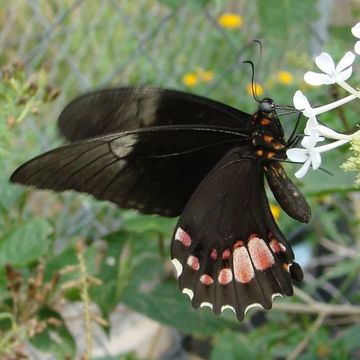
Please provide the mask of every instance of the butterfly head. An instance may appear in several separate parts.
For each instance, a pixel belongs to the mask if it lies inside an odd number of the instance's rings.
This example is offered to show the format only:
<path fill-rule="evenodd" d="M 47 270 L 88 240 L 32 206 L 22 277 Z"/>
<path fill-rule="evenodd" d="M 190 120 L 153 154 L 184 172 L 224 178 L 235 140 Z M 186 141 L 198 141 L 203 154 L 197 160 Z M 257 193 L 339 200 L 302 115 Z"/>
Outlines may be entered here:
<path fill-rule="evenodd" d="M 275 110 L 275 104 L 273 100 L 269 98 L 265 98 L 259 102 L 259 110 L 266 114 L 270 114 L 274 112 Z"/>

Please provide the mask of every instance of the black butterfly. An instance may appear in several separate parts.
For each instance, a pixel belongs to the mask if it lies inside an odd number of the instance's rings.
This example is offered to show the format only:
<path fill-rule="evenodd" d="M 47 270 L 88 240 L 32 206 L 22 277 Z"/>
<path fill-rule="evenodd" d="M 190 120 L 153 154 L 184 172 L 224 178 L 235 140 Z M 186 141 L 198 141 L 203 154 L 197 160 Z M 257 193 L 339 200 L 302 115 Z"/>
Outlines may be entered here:
<path fill-rule="evenodd" d="M 73 143 L 42 154 L 19 167 L 11 177 L 11 181 L 40 188 L 62 191 L 71 189 L 91 194 L 100 199 L 112 201 L 122 208 L 136 209 L 146 214 L 157 214 L 171 217 L 180 216 L 172 241 L 171 257 L 176 269 L 181 290 L 191 298 L 193 307 L 209 306 L 217 314 L 230 307 L 241 321 L 248 309 L 257 305 L 269 310 L 276 295 L 293 295 L 292 280 L 300 281 L 303 275 L 300 266 L 295 262 L 291 247 L 276 224 L 270 210 L 264 187 L 264 173 L 278 203 L 292 217 L 302 222 L 309 222 L 310 209 L 302 194 L 287 176 L 279 161 L 286 158 L 287 143 L 272 99 L 261 100 L 257 111 L 251 115 L 209 99 L 177 91 L 147 87 L 113 89 L 94 92 L 75 99 L 61 113 L 58 122 L 61 133 Z"/>

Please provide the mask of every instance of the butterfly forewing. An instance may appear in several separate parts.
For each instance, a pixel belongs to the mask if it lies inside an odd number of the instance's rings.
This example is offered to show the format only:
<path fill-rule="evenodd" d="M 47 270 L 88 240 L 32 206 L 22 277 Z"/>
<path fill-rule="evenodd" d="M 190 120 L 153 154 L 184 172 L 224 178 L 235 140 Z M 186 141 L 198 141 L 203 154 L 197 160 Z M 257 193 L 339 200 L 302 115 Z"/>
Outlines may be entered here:
<path fill-rule="evenodd" d="M 82 96 L 69 103 L 61 113 L 58 122 L 60 132 L 69 140 L 74 141 L 116 132 L 132 130 L 147 127 L 175 125 L 199 125 L 225 127 L 241 129 L 244 134 L 249 128 L 251 115 L 216 101 L 196 95 L 173 90 L 148 87 L 130 87 L 96 91 Z"/>
<path fill-rule="evenodd" d="M 225 156 L 201 183 L 191 198 L 178 222 L 172 242 L 171 254 L 173 262 L 178 271 L 180 289 L 191 297 L 193 307 L 208 306 L 217 314 L 228 308 L 234 309 L 239 319 L 243 319 L 245 311 L 258 304 L 267 310 L 272 306 L 272 299 L 278 295 L 289 295 L 293 293 L 289 268 L 293 262 L 292 250 L 278 228 L 270 212 L 264 189 L 262 165 L 258 159 L 244 158 L 244 148 L 235 148 Z"/>
<path fill-rule="evenodd" d="M 65 146 L 41 155 L 23 165 L 12 175 L 11 180 L 19 183 L 57 191 L 72 190 L 89 193 L 100 199 L 112 201 L 121 207 L 137 209 L 145 213 L 153 213 L 169 216 L 176 216 L 180 214 L 189 198 L 201 181 L 227 151 L 237 144 L 247 141 L 247 137 L 237 132 L 225 129 L 206 127 L 175 126 L 144 129 L 114 134 L 90 139 Z"/>

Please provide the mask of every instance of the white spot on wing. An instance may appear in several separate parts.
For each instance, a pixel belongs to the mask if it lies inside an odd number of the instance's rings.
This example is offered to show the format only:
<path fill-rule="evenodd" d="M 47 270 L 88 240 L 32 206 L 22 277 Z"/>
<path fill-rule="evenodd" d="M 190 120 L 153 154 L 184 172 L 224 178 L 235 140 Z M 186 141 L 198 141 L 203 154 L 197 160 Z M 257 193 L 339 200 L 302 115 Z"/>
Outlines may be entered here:
<path fill-rule="evenodd" d="M 203 307 L 210 307 L 208 308 L 213 309 L 213 305 L 211 303 L 207 302 L 203 302 L 200 304 L 200 308 Z"/>
<path fill-rule="evenodd" d="M 177 277 L 178 277 L 182 274 L 183 268 L 182 263 L 181 265 L 180 261 L 175 258 L 171 260 L 175 268 L 177 273 Z"/>
<path fill-rule="evenodd" d="M 137 138 L 135 134 L 128 134 L 130 135 L 125 135 L 118 138 L 112 141 L 110 144 L 111 149 L 115 155 L 121 158 L 125 157 L 130 154 L 132 150 L 134 145 L 137 141 Z"/>
<path fill-rule="evenodd" d="M 283 297 L 283 295 L 279 293 L 276 293 L 272 294 L 272 300 L 273 300 L 277 297 Z"/>
<path fill-rule="evenodd" d="M 233 306 L 229 305 L 223 305 L 221 308 L 221 312 L 222 312 L 227 309 L 229 309 L 233 311 L 235 314 L 236 312 Z"/>
<path fill-rule="evenodd" d="M 264 309 L 262 305 L 258 303 L 254 303 L 249 305 L 245 308 L 244 314 L 246 314 L 249 309 L 250 311 L 250 309 L 255 307 L 259 307 L 263 309 Z"/>
<path fill-rule="evenodd" d="M 183 288 L 182 293 L 187 294 L 189 296 L 190 300 L 192 300 L 194 295 L 194 293 L 191 289 L 187 288 Z"/>

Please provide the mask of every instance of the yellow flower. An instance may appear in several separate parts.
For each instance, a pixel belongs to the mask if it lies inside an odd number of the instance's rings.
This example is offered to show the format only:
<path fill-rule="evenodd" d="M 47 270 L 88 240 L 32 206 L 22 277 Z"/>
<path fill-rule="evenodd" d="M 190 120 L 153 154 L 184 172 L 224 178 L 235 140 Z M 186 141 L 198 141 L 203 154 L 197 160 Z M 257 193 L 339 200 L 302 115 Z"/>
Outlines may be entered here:
<path fill-rule="evenodd" d="M 223 14 L 219 16 L 217 20 L 219 25 L 225 28 L 232 29 L 237 29 L 241 27 L 243 23 L 243 19 L 240 15 L 232 13 L 223 13 Z"/>
<path fill-rule="evenodd" d="M 198 72 L 200 79 L 205 82 L 211 82 L 213 80 L 214 76 L 214 75 L 213 71 L 209 70 L 207 70 L 199 69 Z"/>
<path fill-rule="evenodd" d="M 255 91 L 255 95 L 260 96 L 262 96 L 264 92 L 264 90 L 263 86 L 258 83 L 255 83 L 254 86 Z M 247 90 L 248 94 L 253 95 L 253 91 L 252 93 L 253 87 L 251 83 L 249 83 L 246 87 L 246 92 Z"/>
<path fill-rule="evenodd" d="M 198 81 L 198 76 L 194 73 L 188 73 L 183 76 L 182 80 L 185 86 L 189 87 L 193 87 L 193 86 L 197 85 Z"/>
<path fill-rule="evenodd" d="M 280 213 L 281 211 L 279 206 L 275 204 L 270 204 L 270 208 L 271 212 L 274 217 L 275 220 L 278 221 L 280 217 Z"/>
<path fill-rule="evenodd" d="M 278 80 L 282 83 L 288 85 L 292 83 L 293 81 L 293 77 L 291 73 L 286 71 L 279 71 L 278 74 Z"/>

